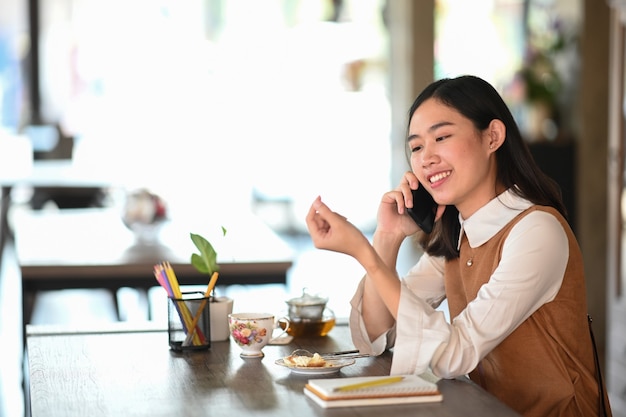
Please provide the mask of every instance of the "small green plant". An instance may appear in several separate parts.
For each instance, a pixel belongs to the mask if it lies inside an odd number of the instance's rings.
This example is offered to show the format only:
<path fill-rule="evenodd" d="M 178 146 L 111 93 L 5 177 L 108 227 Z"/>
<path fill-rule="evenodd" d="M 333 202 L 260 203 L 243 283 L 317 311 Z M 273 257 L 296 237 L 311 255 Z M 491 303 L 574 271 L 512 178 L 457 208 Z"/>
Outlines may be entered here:
<path fill-rule="evenodd" d="M 216 272 L 219 272 L 219 266 L 217 262 L 217 254 L 211 243 L 205 238 L 198 234 L 190 233 L 190 238 L 200 253 L 193 253 L 191 256 L 191 263 L 199 272 L 211 276 Z M 226 236 L 226 230 L 223 226 L 222 229 L 223 236 Z"/>

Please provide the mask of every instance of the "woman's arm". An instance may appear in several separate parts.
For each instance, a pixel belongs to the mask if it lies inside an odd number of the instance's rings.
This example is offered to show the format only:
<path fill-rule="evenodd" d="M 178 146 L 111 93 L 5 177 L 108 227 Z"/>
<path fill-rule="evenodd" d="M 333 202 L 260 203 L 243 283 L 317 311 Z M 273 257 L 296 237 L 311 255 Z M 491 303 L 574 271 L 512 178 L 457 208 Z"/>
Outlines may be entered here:
<path fill-rule="evenodd" d="M 383 317 L 371 317 L 364 314 L 364 303 L 365 283 L 371 281 L 366 275 L 361 281 L 351 301 L 350 325 L 354 343 L 361 351 L 376 355 L 382 353 L 385 349 L 393 346 L 395 342 L 396 319 L 390 313 L 376 292 L 372 293 L 381 305 L 381 314 L 391 319 L 387 322 L 383 322 Z M 445 288 L 443 276 L 445 259 L 422 254 L 418 261 L 401 280 L 403 291 L 408 291 L 425 302 L 433 308 L 437 308 L 445 298 Z M 372 321 L 381 327 L 374 333 L 368 330 L 374 330 Z M 371 311 L 372 300 L 368 304 Z"/>
<path fill-rule="evenodd" d="M 362 316 L 370 341 L 373 341 L 392 327 L 395 323 L 400 295 L 400 288 L 399 281 L 395 267 L 400 246 L 402 242 L 398 242 L 396 238 L 385 233 L 375 232 L 373 238 L 373 247 L 379 259 L 373 261 L 375 265 L 365 268 L 367 272 L 364 282 L 362 305 Z M 379 266 L 375 262 L 382 262 L 384 267 Z M 393 280 L 388 276 L 393 275 Z"/>
<path fill-rule="evenodd" d="M 364 287 L 363 312 L 370 340 L 375 338 L 391 327 L 397 313 L 400 292 L 400 283 L 395 268 L 395 264 L 400 245 L 405 236 L 400 233 L 375 232 L 374 247 L 359 230 L 342 216 L 331 211 L 318 197 L 312 205 L 306 219 L 310 234 L 316 247 L 347 254 L 356 259 L 364 268 L 367 275 Z M 408 216 L 404 216 L 410 222 Z"/>
<path fill-rule="evenodd" d="M 405 238 L 419 230 L 418 226 L 405 212 L 406 207 L 413 207 L 411 188 L 419 187 L 415 175 L 408 171 L 397 189 L 384 194 L 379 207 L 377 219 L 377 228 L 371 245 L 360 231 L 339 214 L 333 212 L 318 198 L 313 202 L 306 219 L 309 231 L 316 247 L 348 254 L 356 259 L 364 268 L 366 272 L 361 303 L 361 314 L 371 342 L 391 328 L 396 320 L 400 295 L 400 282 L 396 270 L 397 257 L 401 245 Z M 446 206 L 440 206 L 436 217 L 441 215 Z"/>

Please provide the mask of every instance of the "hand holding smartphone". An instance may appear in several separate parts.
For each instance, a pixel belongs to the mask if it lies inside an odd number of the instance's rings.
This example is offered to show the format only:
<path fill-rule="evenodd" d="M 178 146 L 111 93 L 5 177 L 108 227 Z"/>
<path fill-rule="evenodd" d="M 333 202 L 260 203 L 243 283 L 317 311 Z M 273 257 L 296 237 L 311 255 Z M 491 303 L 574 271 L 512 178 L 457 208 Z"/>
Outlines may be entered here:
<path fill-rule="evenodd" d="M 413 202 L 413 208 L 407 208 L 407 211 L 410 216 L 423 231 L 428 234 L 431 233 L 433 228 L 438 205 L 430 194 L 422 184 L 420 184 L 417 190 L 412 190 Z"/>

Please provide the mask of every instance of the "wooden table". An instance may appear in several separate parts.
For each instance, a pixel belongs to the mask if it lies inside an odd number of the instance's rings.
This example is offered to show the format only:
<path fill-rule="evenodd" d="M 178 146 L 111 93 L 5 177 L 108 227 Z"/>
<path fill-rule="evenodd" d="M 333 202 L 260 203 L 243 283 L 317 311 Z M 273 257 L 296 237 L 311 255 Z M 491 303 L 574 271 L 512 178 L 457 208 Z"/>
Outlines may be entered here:
<path fill-rule="evenodd" d="M 438 385 L 444 397 L 443 403 L 419 404 L 329 410 L 325 411 L 303 395 L 303 387 L 310 377 L 294 374 L 273 362 L 297 348 L 305 348 L 319 352 L 339 351 L 353 348 L 347 326 L 336 326 L 326 338 L 295 339 L 289 346 L 269 345 L 264 348 L 265 357 L 261 359 L 243 359 L 239 356 L 240 348 L 233 342 L 213 342 L 209 351 L 179 354 L 170 351 L 166 332 L 158 327 L 133 329 L 129 323 L 121 323 L 111 328 L 89 332 L 42 326 L 28 326 L 27 346 L 30 405 L 33 417 L 110 416 L 244 416 L 301 417 L 335 415 L 364 417 L 385 415 L 397 417 L 409 416 L 520 417 L 481 388 L 465 379 L 439 381 Z M 386 353 L 378 357 L 357 359 L 356 364 L 344 368 L 332 377 L 345 376 L 388 375 L 392 353 Z"/>
<path fill-rule="evenodd" d="M 146 289 L 158 285 L 153 274 L 153 265 L 163 261 L 170 262 L 181 284 L 207 285 L 209 277 L 198 273 L 190 262 L 191 254 L 197 251 L 189 236 L 190 232 L 199 233 L 210 241 L 217 251 L 221 274 L 217 285 L 245 284 L 286 283 L 287 273 L 293 262 L 293 250 L 265 224 L 251 213 L 221 214 L 212 216 L 209 212 L 203 219 L 184 218 L 164 225 L 157 244 L 138 243 L 131 231 L 123 225 L 119 212 L 114 209 L 66 209 L 55 212 L 27 211 L 15 215 L 15 247 L 21 274 L 23 290 L 24 323 L 28 323 L 36 291 L 75 288 L 103 288 L 116 290 L 122 287 L 142 288 Z M 222 235 L 222 225 L 227 229 L 226 236 Z"/>

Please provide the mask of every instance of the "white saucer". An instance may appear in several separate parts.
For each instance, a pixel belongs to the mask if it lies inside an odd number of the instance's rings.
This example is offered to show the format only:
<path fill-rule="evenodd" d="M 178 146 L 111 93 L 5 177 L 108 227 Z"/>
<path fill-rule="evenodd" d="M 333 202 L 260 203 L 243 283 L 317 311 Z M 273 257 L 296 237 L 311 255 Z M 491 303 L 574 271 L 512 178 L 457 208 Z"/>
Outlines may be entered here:
<path fill-rule="evenodd" d="M 346 366 L 353 365 L 357 360 L 349 358 L 343 359 L 327 359 L 324 367 L 308 367 L 291 365 L 284 362 L 282 358 L 275 361 L 276 364 L 290 369 L 295 374 L 311 375 L 330 374 L 338 372 L 342 368 Z"/>

